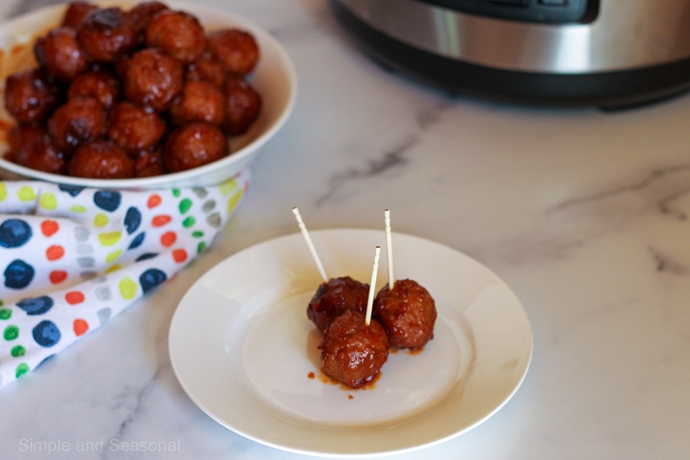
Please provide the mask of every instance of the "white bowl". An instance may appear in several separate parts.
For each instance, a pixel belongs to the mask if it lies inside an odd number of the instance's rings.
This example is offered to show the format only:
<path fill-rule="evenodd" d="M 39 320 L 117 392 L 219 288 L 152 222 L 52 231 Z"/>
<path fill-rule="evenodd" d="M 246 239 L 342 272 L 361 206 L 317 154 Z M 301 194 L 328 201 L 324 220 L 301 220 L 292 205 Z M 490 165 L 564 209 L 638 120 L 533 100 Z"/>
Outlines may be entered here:
<path fill-rule="evenodd" d="M 3 155 L 7 150 L 6 136 L 0 136 L 0 179 L 10 180 L 19 179 L 41 180 L 56 183 L 99 188 L 140 189 L 199 186 L 208 186 L 220 183 L 235 176 L 250 166 L 262 148 L 285 123 L 294 106 L 297 90 L 296 76 L 292 62 L 282 46 L 265 30 L 227 11 L 196 4 L 174 1 L 164 1 L 170 8 L 188 12 L 196 16 L 207 31 L 227 27 L 237 27 L 252 33 L 259 45 L 261 56 L 256 68 L 248 79 L 262 96 L 263 104 L 260 115 L 247 133 L 230 139 L 231 155 L 215 162 L 186 171 L 147 178 L 119 179 L 87 179 L 46 173 L 18 165 L 4 159 Z M 4 107 L 4 82 L 9 74 L 36 66 L 32 51 L 32 45 L 35 39 L 60 22 L 66 8 L 66 4 L 43 8 L 11 20 L 0 25 L 0 59 L 0 129 L 6 132 L 14 122 Z M 127 10 L 139 2 L 120 1 L 93 2 L 100 6 L 120 6 Z"/>

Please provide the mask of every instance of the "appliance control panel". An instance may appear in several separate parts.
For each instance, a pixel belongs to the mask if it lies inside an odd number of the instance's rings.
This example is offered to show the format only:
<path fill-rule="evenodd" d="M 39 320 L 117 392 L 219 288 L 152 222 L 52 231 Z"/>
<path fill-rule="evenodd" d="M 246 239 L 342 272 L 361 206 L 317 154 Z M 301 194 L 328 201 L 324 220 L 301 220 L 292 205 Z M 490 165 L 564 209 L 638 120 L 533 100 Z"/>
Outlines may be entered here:
<path fill-rule="evenodd" d="M 597 17 L 600 0 L 417 0 L 423 2 L 465 13 L 509 20 L 552 24 L 571 23 L 590 23 Z"/>

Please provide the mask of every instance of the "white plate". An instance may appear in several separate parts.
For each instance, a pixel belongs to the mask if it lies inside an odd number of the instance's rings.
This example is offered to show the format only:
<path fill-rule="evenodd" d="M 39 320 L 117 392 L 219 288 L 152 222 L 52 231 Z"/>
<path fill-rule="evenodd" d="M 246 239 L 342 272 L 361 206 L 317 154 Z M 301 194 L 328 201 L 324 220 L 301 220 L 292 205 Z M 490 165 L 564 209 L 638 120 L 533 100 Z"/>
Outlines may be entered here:
<path fill-rule="evenodd" d="M 532 330 L 524 308 L 508 286 L 492 272 L 464 254 L 434 242 L 395 232 L 392 238 L 396 279 L 411 278 L 425 286 L 436 300 L 438 315 L 434 339 L 419 353 L 400 352 L 391 354 L 373 388 L 355 391 L 319 380 L 318 334 L 306 315 L 306 306 L 322 279 L 299 232 L 256 245 L 236 254 L 212 268 L 193 285 L 181 301 L 172 320 L 169 343 L 172 366 L 184 390 L 200 408 L 219 423 L 241 435 L 267 445 L 302 454 L 341 457 L 371 456 L 409 451 L 448 440 L 480 424 L 502 407 L 516 391 L 526 374 L 532 354 Z M 311 232 L 313 242 L 330 277 L 346 275 L 369 283 L 375 245 L 385 248 L 384 231 L 337 229 Z M 387 270 L 383 255 L 376 289 L 386 284 Z"/>
<path fill-rule="evenodd" d="M 13 180 L 26 178 L 64 184 L 100 188 L 135 189 L 152 189 L 215 185 L 231 178 L 251 166 L 265 145 L 273 138 L 286 122 L 293 109 L 297 94 L 297 79 L 293 63 L 282 45 L 266 30 L 241 17 L 231 14 L 231 2 L 224 8 L 215 8 L 189 1 L 170 0 L 163 2 L 171 8 L 189 12 L 198 18 L 207 31 L 228 27 L 236 27 L 250 32 L 257 41 L 261 54 L 257 67 L 248 77 L 253 85 L 262 96 L 263 104 L 259 117 L 245 134 L 232 137 L 229 142 L 233 154 L 217 161 L 194 169 L 146 178 L 124 179 L 88 179 L 52 174 L 21 166 L 4 159 L 3 155 L 7 151 L 6 134 L 14 123 L 4 107 L 4 83 L 8 74 L 35 67 L 32 44 L 37 37 L 59 24 L 67 7 L 67 3 L 41 8 L 0 24 L 0 57 L 4 56 L 0 68 L 0 180 L 5 179 Z M 128 10 L 142 1 L 122 0 L 92 1 L 99 6 L 118 6 Z"/>

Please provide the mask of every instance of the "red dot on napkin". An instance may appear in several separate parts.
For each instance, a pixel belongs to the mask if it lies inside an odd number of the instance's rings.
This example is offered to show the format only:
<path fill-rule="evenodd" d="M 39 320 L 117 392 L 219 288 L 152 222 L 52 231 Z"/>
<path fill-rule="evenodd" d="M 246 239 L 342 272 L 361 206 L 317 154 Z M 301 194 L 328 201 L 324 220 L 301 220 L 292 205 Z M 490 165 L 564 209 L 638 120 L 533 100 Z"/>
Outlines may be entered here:
<path fill-rule="evenodd" d="M 85 297 L 83 293 L 79 291 L 72 291 L 65 294 L 65 300 L 71 305 L 75 305 L 80 303 L 84 301 Z"/>
<path fill-rule="evenodd" d="M 54 245 L 49 247 L 46 251 L 46 258 L 50 261 L 58 260 L 59 259 L 63 257 L 65 253 L 65 251 L 63 247 L 58 245 Z"/>
<path fill-rule="evenodd" d="M 176 233 L 171 231 L 172 232 L 167 232 L 161 236 L 160 240 L 162 245 L 165 247 L 169 247 L 173 245 L 177 239 L 177 237 Z"/>
<path fill-rule="evenodd" d="M 59 226 L 57 222 L 52 220 L 46 220 L 41 223 L 41 230 L 44 236 L 49 237 L 56 233 L 59 230 Z"/>
<path fill-rule="evenodd" d="M 151 209 L 159 205 L 162 201 L 161 197 L 159 195 L 155 194 L 150 196 L 147 202 L 147 206 L 150 210 Z"/>
<path fill-rule="evenodd" d="M 168 215 L 159 215 L 152 218 L 152 226 L 155 227 L 160 227 L 165 225 L 171 221 L 172 217 Z"/>
<path fill-rule="evenodd" d="M 66 271 L 60 270 L 55 270 L 50 273 L 49 276 L 50 281 L 54 284 L 58 284 L 65 280 L 66 279 L 68 275 Z"/>
<path fill-rule="evenodd" d="M 172 256 L 176 263 L 181 263 L 186 261 L 188 256 L 186 250 L 182 249 L 177 249 L 173 251 Z"/>
<path fill-rule="evenodd" d="M 89 328 L 88 324 L 85 320 L 81 319 L 75 319 L 73 325 L 73 329 L 75 333 L 76 336 L 80 336 L 87 332 Z"/>

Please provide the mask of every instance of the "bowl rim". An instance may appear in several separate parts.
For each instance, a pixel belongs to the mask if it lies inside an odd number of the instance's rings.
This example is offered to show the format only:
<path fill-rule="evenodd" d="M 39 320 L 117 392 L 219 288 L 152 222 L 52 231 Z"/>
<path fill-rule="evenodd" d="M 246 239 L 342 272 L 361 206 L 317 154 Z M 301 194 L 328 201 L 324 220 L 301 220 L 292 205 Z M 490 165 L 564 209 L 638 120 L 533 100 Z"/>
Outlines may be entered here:
<path fill-rule="evenodd" d="M 246 163 L 237 173 L 246 168 L 253 159 L 249 158 L 268 142 L 286 122 L 293 110 L 297 100 L 297 80 L 295 67 L 290 57 L 278 40 L 265 29 L 252 21 L 221 8 L 178 0 L 164 0 L 165 4 L 175 9 L 190 12 L 196 16 L 205 16 L 217 18 L 219 23 L 227 23 L 247 30 L 254 35 L 261 44 L 269 46 L 286 78 L 287 98 L 274 121 L 262 132 L 248 143 L 235 151 L 231 155 L 211 163 L 185 171 L 144 178 L 110 179 L 102 179 L 84 178 L 48 173 L 16 164 L 4 158 L 5 149 L 0 150 L 0 169 L 21 176 L 18 180 L 38 180 L 65 185 L 109 189 L 146 189 L 167 188 L 182 183 L 193 183 L 194 179 L 239 163 Z M 48 18 L 63 13 L 70 3 L 64 3 L 42 7 L 0 23 L 0 34 L 12 35 L 12 29 L 37 21 L 48 23 Z M 142 2 L 134 0 L 103 0 L 90 2 L 100 6 L 118 6 L 128 9 Z M 0 177 L 0 181 L 14 179 L 4 179 Z"/>

